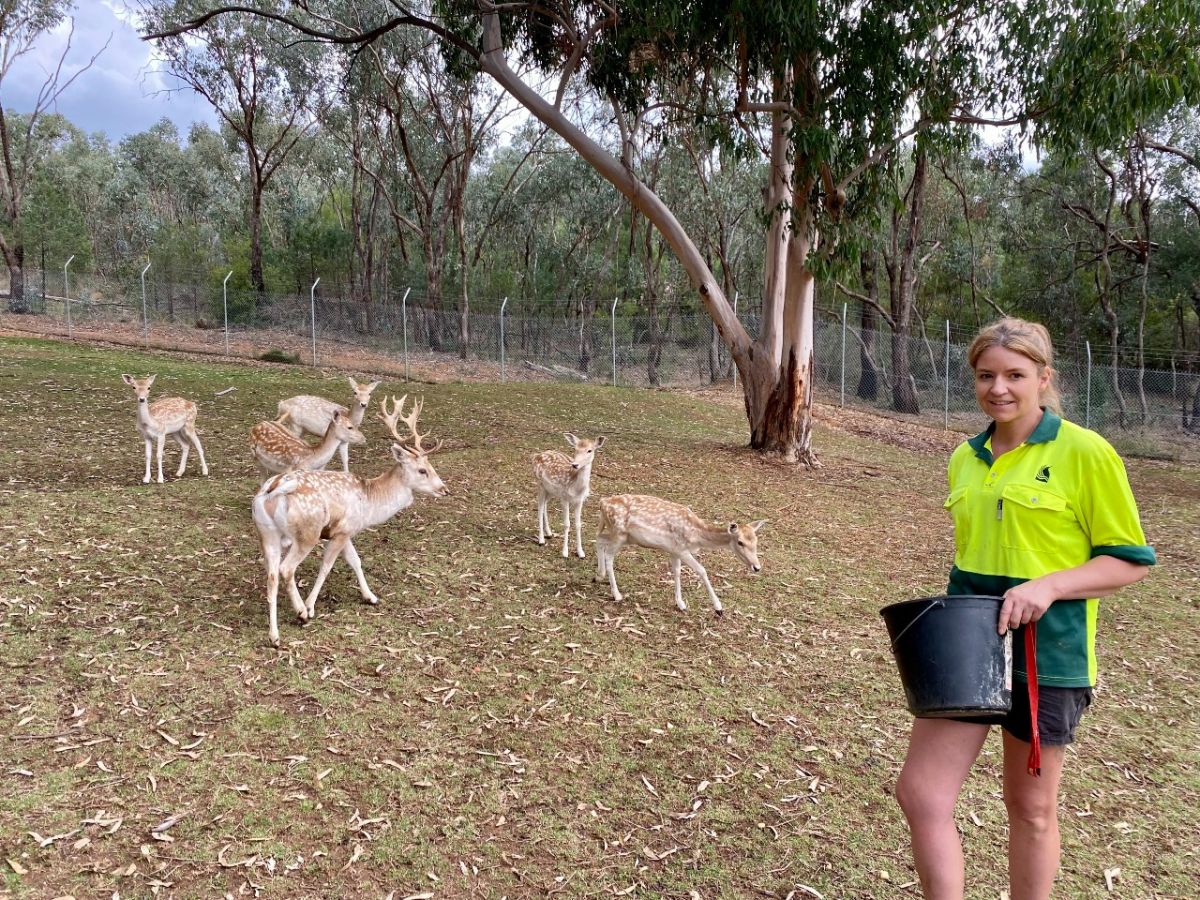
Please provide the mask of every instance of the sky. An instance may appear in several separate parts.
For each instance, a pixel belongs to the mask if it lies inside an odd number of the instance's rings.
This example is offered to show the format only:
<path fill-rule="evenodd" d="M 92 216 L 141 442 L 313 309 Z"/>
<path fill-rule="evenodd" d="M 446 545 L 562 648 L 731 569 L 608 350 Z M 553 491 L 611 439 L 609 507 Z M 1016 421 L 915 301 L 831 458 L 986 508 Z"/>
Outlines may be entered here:
<path fill-rule="evenodd" d="M 99 50 L 97 60 L 66 89 L 53 109 L 87 133 L 102 132 L 115 144 L 128 135 L 147 130 L 164 117 L 173 120 L 184 138 L 193 122 L 204 122 L 216 127 L 216 116 L 206 101 L 167 74 L 155 59 L 153 45 L 140 39 L 133 7 L 121 0 L 77 0 L 72 15 L 75 33 L 71 36 L 69 23 L 63 23 L 55 31 L 42 35 L 29 52 L 18 60 L 0 86 L 0 100 L 5 108 L 26 113 L 32 111 L 39 90 L 58 63 L 70 34 L 72 47 L 65 61 L 60 83 L 85 66 Z"/>

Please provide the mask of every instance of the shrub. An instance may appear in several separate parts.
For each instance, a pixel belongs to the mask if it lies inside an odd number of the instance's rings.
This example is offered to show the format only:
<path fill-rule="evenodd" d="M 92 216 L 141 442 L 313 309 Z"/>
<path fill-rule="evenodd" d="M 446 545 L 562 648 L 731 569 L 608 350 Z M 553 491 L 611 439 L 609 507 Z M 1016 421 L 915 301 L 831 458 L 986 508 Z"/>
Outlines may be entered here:
<path fill-rule="evenodd" d="M 272 349 L 258 356 L 261 361 L 294 364 L 299 364 L 299 353 L 291 353 L 278 349 Z"/>

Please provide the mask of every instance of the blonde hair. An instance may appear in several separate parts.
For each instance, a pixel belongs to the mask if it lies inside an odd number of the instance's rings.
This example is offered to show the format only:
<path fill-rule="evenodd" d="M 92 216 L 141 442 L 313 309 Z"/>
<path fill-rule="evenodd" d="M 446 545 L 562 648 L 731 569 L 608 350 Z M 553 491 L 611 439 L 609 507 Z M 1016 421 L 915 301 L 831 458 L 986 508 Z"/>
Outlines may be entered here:
<path fill-rule="evenodd" d="M 1053 345 L 1047 329 L 1041 324 L 1011 317 L 1005 317 L 989 324 L 980 330 L 968 348 L 968 361 L 973 371 L 981 354 L 994 347 L 1001 347 L 1023 355 L 1035 364 L 1039 369 L 1049 371 L 1050 379 L 1046 387 L 1042 390 L 1040 400 L 1048 408 L 1061 415 L 1061 398 L 1057 385 L 1057 374 L 1053 368 Z"/>

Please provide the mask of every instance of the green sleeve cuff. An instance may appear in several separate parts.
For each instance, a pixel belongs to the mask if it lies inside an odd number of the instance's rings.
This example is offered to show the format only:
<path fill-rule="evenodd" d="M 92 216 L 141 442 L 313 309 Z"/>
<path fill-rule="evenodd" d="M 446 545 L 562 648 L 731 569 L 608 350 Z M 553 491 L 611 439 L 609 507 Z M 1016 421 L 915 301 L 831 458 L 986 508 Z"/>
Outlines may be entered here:
<path fill-rule="evenodd" d="M 1157 562 L 1156 554 L 1153 547 L 1142 545 L 1111 545 L 1091 548 L 1092 559 L 1099 556 L 1111 556 L 1137 565 L 1154 566 Z"/>

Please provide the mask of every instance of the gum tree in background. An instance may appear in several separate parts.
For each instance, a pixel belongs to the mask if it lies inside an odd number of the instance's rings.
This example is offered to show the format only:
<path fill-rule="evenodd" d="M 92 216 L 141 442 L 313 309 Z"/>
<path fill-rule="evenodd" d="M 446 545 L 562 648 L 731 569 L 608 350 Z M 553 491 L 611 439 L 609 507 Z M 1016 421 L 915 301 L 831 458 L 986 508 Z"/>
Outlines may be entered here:
<path fill-rule="evenodd" d="M 448 55 L 487 74 L 623 194 L 657 229 L 682 265 L 740 369 L 752 447 L 811 465 L 814 282 L 854 249 L 847 225 L 878 207 L 874 200 L 889 189 L 880 169 L 911 139 L 959 124 L 1017 125 L 1038 122 L 1037 136 L 1060 145 L 1075 137 L 1091 140 L 1128 131 L 1131 120 L 1186 98 L 1199 73 L 1193 3 L 1135 4 L 1109 0 L 871 4 L 829 1 L 800 4 L 786 0 L 664 0 L 660 2 L 449 2 L 427 5 L 381 4 L 372 23 L 345 29 L 321 14 L 322 4 L 314 0 L 286 16 L 269 9 L 211 6 L 208 12 L 166 27 L 155 38 L 201 28 L 218 16 L 262 15 L 323 42 L 363 45 L 396 28 L 419 28 L 440 38 Z M 745 158 L 767 163 L 763 225 L 765 265 L 761 326 L 753 337 L 736 321 L 721 285 L 675 212 L 619 157 L 621 119 L 645 122 L 667 141 L 688 130 L 704 130 Z M 608 104 L 619 112 L 612 123 L 581 128 L 565 100 L 570 87 L 584 90 L 584 111 Z M 518 76 L 509 59 L 518 60 L 539 78 Z"/>
<path fill-rule="evenodd" d="M 0 250 L 9 273 L 9 310 L 20 313 L 28 311 L 25 289 L 25 239 L 22 224 L 24 196 L 36 174 L 37 163 L 49 153 L 49 146 L 61 134 L 55 126 L 58 118 L 46 119 L 45 114 L 80 75 L 87 71 L 107 46 L 107 42 L 91 59 L 68 77 L 64 77 L 63 67 L 71 48 L 71 32 L 54 69 L 48 73 L 37 92 L 33 108 L 19 115 L 6 107 L 5 83 L 10 81 L 13 64 L 33 48 L 35 42 L 65 20 L 72 4 L 69 0 L 4 0 L 0 5 L 0 160 Z"/>
<path fill-rule="evenodd" d="M 234 134 L 244 150 L 248 176 L 248 223 L 250 246 L 250 283 L 260 299 L 266 294 L 262 231 L 264 194 L 274 174 L 316 122 L 315 110 L 322 104 L 315 89 L 320 71 L 320 53 L 310 44 L 296 44 L 294 32 L 269 19 L 254 16 L 222 17 L 184 37 L 165 37 L 157 43 L 170 71 L 210 103 L 224 124 Z M 142 6 L 146 28 L 155 29 L 165 22 L 193 15 L 208 5 L 194 0 L 145 0 Z"/>

